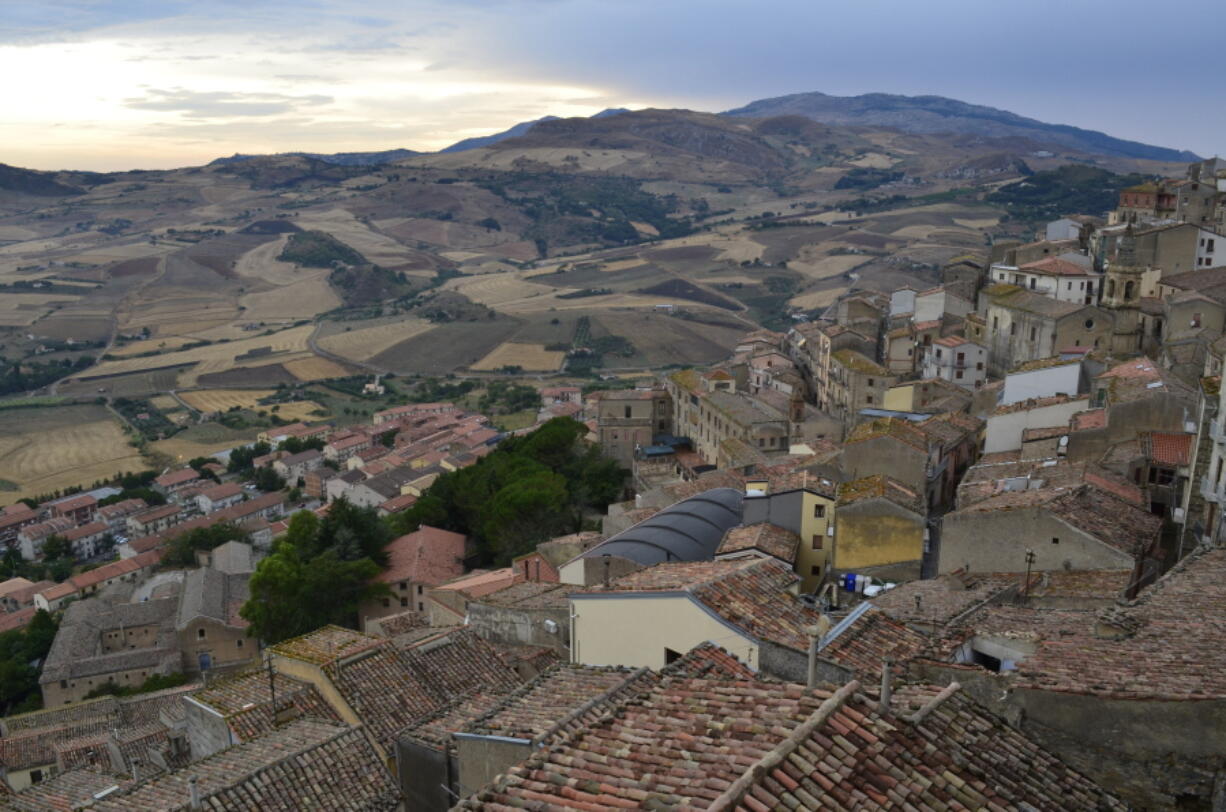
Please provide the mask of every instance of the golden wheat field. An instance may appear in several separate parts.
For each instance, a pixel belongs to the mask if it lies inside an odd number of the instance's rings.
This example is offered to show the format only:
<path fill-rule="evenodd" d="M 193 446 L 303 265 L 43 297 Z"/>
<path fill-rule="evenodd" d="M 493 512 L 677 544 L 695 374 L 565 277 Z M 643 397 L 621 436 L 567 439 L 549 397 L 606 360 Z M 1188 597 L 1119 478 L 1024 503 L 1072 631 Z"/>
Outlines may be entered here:
<path fill-rule="evenodd" d="M 179 397 L 191 407 L 204 413 L 225 411 L 236 406 L 241 409 L 253 409 L 260 408 L 258 401 L 273 394 L 276 390 L 268 389 L 206 389 L 179 393 Z"/>
<path fill-rule="evenodd" d="M 565 352 L 546 350 L 543 344 L 532 344 L 509 342 L 504 342 L 471 367 L 473 370 L 480 371 L 496 370 L 506 366 L 517 366 L 528 371 L 557 371 L 565 359 Z"/>
<path fill-rule="evenodd" d="M 284 368 L 301 381 L 307 382 L 347 376 L 352 373 L 341 365 L 329 359 L 314 356 L 310 356 L 288 361 L 283 364 Z"/>
<path fill-rule="evenodd" d="M 119 422 L 104 406 L 81 405 L 34 409 L 16 409 L 0 411 L 0 478 L 18 484 L 19 491 L 4 493 L 6 500 L 36 495 L 112 477 L 118 472 L 143 470 L 147 465 L 131 445 Z"/>

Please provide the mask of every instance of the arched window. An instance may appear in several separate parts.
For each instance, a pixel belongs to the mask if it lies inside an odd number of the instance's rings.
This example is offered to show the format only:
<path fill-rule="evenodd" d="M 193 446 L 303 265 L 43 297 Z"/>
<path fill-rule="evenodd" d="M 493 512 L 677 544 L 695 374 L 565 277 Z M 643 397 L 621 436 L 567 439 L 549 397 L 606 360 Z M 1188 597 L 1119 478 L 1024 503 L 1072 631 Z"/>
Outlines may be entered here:
<path fill-rule="evenodd" d="M 1110 278 L 1107 282 L 1107 296 L 1111 298 L 1115 296 L 1115 280 Z"/>
<path fill-rule="evenodd" d="M 1132 300 L 1134 295 L 1134 281 L 1126 281 L 1124 289 L 1124 297 L 1125 301 Z"/>

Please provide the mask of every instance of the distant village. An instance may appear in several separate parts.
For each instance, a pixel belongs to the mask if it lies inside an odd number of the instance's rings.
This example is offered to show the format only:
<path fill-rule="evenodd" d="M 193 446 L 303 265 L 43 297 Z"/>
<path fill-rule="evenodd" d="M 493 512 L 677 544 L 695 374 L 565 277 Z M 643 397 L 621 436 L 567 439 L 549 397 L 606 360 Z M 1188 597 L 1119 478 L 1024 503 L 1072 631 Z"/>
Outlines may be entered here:
<path fill-rule="evenodd" d="M 544 386 L 536 425 L 512 433 L 525 438 L 551 421 L 578 421 L 585 439 L 627 471 L 624 496 L 578 532 L 545 539 L 499 568 L 481 566 L 471 537 L 423 522 L 388 543 L 380 597 L 363 602 L 352 619 L 272 643 L 255 638 L 244 612 L 253 583 L 302 510 L 323 518 L 344 502 L 389 522 L 411 514 L 441 476 L 487 464 L 511 435 L 452 402 L 410 403 L 375 413 L 365 426 L 296 423 L 265 430 L 241 477 L 228 451 L 205 463 L 161 472 L 147 484 L 159 505 L 109 487 L 0 510 L 0 537 L 13 563 L 72 559 L 75 573 L 61 580 L 14 577 L 0 583 L 0 632 L 34 629 L 50 615 L 59 625 L 37 671 L 42 708 L 0 718 L 0 809 L 32 810 L 358 809 L 362 810 L 847 809 L 1226 809 L 1226 679 L 1213 657 L 1226 641 L 1226 551 L 1220 506 L 1226 504 L 1226 408 L 1221 385 L 1226 338 L 1226 160 L 1192 163 L 1184 176 L 1126 189 L 1107 219 L 1072 213 L 1047 225 L 1034 242 L 999 242 L 945 264 L 936 288 L 851 292 L 784 332 L 751 331 L 721 363 L 609 387 Z M 232 540 L 182 559 L 176 541 L 208 528 L 228 528 Z"/>

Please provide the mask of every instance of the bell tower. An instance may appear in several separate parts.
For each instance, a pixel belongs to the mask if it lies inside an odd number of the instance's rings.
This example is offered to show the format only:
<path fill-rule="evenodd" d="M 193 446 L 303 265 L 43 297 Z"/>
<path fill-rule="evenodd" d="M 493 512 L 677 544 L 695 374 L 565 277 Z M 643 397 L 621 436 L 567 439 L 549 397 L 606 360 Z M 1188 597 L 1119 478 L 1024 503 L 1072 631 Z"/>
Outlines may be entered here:
<path fill-rule="evenodd" d="M 1142 332 L 1140 324 L 1140 303 L 1144 268 L 1137 265 L 1135 238 L 1130 224 L 1120 239 L 1115 259 L 1105 270 L 1100 307 L 1112 312 L 1114 321 L 1111 349 L 1112 353 L 1118 355 L 1137 354 L 1141 348 Z"/>

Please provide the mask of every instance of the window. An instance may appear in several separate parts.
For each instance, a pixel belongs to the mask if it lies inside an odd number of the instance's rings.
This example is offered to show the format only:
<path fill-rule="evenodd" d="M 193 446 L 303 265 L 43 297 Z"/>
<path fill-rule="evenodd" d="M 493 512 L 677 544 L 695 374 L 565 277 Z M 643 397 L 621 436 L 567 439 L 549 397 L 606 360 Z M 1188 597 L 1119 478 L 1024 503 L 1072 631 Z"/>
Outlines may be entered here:
<path fill-rule="evenodd" d="M 956 355 L 956 362 L 960 364 L 965 363 L 965 352 L 958 352 Z"/>
<path fill-rule="evenodd" d="M 870 405 L 873 405 L 874 401 L 874 399 L 872 395 L 870 395 L 866 397 L 866 403 Z"/>
<path fill-rule="evenodd" d="M 956 379 L 960 380 L 963 379 L 964 372 L 960 369 L 959 369 L 955 371 L 955 375 Z"/>
<path fill-rule="evenodd" d="M 1084 324 L 1085 328 L 1088 330 L 1092 330 L 1095 325 L 1094 319 L 1087 319 Z"/>
<path fill-rule="evenodd" d="M 236 647 L 238 648 L 242 648 L 243 646 L 243 639 L 240 638 L 236 640 Z"/>
<path fill-rule="evenodd" d="M 386 598 L 385 598 L 383 599 L 382 600 L 382 606 L 385 608 L 390 608 L 390 599 Z"/>
<path fill-rule="evenodd" d="M 999 325 L 999 320 L 997 316 L 993 316 L 993 330 L 998 329 Z"/>
<path fill-rule="evenodd" d="M 821 550 L 823 549 L 822 545 L 823 543 L 821 534 L 813 534 L 811 540 L 811 549 L 815 551 Z"/>
<path fill-rule="evenodd" d="M 628 419 L 632 416 L 632 407 L 628 405 L 624 407 L 624 417 Z"/>
<path fill-rule="evenodd" d="M 203 628 L 198 628 L 198 639 L 205 639 L 206 635 L 206 630 Z"/>
<path fill-rule="evenodd" d="M 814 506 L 814 518 L 825 518 L 825 505 L 818 504 Z"/>
<path fill-rule="evenodd" d="M 423 594 L 423 589 L 422 585 L 418 584 L 416 588 L 416 592 L 419 597 Z"/>
<path fill-rule="evenodd" d="M 977 362 L 976 366 L 976 370 L 978 371 L 982 371 L 984 367 L 984 366 L 983 362 Z"/>
<path fill-rule="evenodd" d="M 401 583 L 400 581 L 398 586 L 399 590 L 404 591 L 408 588 L 407 583 L 407 582 L 402 581 Z"/>
<path fill-rule="evenodd" d="M 409 603 L 408 598 L 402 597 L 400 600 L 400 606 L 403 608 L 409 608 Z"/>
<path fill-rule="evenodd" d="M 1010 323 L 1010 335 L 1016 335 L 1017 331 L 1017 323 Z"/>
<path fill-rule="evenodd" d="M 1037 336 L 1037 328 L 1031 326 L 1030 335 L 1030 341 L 1035 341 Z"/>
<path fill-rule="evenodd" d="M 1193 327 L 1201 327 L 1201 313 L 1198 312 L 1193 314 L 1190 326 Z"/>
<path fill-rule="evenodd" d="M 424 611 L 424 604 L 421 602 L 418 603 L 418 609 L 416 609 L 420 612 Z"/>
<path fill-rule="evenodd" d="M 1058 537 L 1054 537 L 1050 540 L 1053 545 L 1057 545 L 1060 543 L 1060 539 Z"/>
<path fill-rule="evenodd" d="M 820 565 L 812 565 L 810 571 L 811 575 L 818 576 L 822 574 Z"/>

